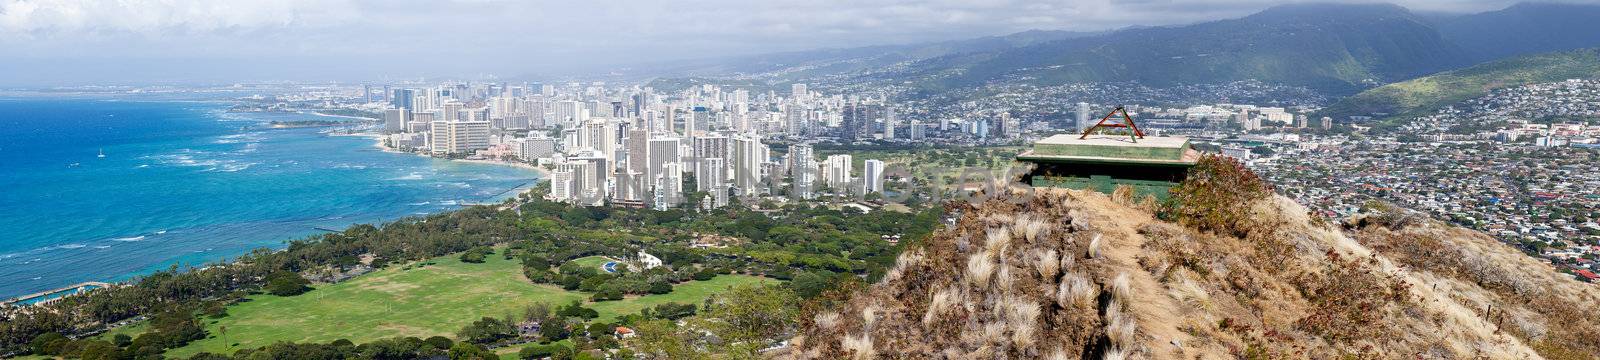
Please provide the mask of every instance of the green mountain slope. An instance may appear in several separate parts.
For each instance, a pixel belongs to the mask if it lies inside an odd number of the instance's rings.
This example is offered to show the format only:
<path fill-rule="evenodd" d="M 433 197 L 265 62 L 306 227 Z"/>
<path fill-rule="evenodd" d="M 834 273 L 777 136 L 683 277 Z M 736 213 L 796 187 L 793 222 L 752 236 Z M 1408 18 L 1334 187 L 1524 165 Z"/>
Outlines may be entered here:
<path fill-rule="evenodd" d="M 1352 94 L 1375 83 L 1396 81 L 1468 64 L 1465 51 L 1444 39 L 1428 21 L 1393 5 L 1304 4 L 1279 6 L 1247 17 L 1185 26 L 1132 29 L 1105 35 L 1048 42 L 996 52 L 960 54 L 922 61 L 910 70 L 889 77 L 910 79 L 930 89 L 962 87 L 992 81 L 1025 81 L 1048 85 L 1074 82 L 1135 81 L 1158 86 L 1191 83 L 1216 83 L 1252 79 L 1281 84 L 1305 86 L 1337 94 Z"/>
<path fill-rule="evenodd" d="M 1322 111 L 1322 115 L 1340 119 L 1354 115 L 1376 115 L 1380 117 L 1410 115 L 1428 112 L 1465 100 L 1486 95 L 1490 90 L 1536 83 L 1559 81 L 1572 78 L 1586 78 L 1600 76 L 1600 47 L 1525 56 L 1489 62 L 1457 70 L 1449 71 L 1371 89 L 1346 98 Z"/>

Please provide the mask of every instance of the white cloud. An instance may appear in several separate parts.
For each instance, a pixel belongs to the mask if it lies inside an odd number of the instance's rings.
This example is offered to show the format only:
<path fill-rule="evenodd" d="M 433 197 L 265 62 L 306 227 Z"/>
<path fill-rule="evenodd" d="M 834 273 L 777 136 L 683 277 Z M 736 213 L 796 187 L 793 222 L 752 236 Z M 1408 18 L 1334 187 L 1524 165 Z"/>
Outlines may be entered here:
<path fill-rule="evenodd" d="M 569 64 L 611 64 L 769 52 L 962 39 L 1036 29 L 1090 31 L 1137 25 L 1173 25 L 1242 16 L 1273 5 L 1301 0 L 637 0 L 566 1 L 562 0 L 0 0 L 0 68 L 10 63 L 53 65 L 63 72 L 78 70 L 59 63 L 125 67 L 129 73 L 148 69 L 128 64 L 185 64 L 168 70 L 180 77 L 201 62 L 225 72 L 248 61 L 252 68 L 275 69 L 274 74 L 310 74 L 313 70 L 364 77 L 540 72 L 545 66 Z M 1480 11 L 1502 7 L 1520 0 L 1398 0 L 1402 6 L 1431 11 Z M 0 83 L 12 74 L 0 69 Z M 1370 0 L 1305 0 L 1366 2 Z"/>
<path fill-rule="evenodd" d="M 2 0 L 0 4 L 0 34 L 44 37 L 81 35 L 182 33 L 202 33 L 262 29 L 282 29 L 294 27 L 319 27 L 337 24 L 351 18 L 350 4 L 343 0 L 314 1 L 310 0 L 132 0 L 110 1 L 82 0 Z"/>

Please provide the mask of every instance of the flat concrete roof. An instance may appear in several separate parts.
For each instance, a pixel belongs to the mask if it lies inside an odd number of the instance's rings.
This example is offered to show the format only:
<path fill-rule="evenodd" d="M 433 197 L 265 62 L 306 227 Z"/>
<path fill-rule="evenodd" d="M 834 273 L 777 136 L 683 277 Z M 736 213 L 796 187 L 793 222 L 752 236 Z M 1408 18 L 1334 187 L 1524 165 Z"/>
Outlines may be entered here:
<path fill-rule="evenodd" d="M 1080 134 L 1057 134 L 1036 142 L 1034 146 L 1045 145 L 1065 145 L 1069 146 L 1076 145 L 1099 146 L 1136 147 L 1165 148 L 1181 148 L 1188 143 L 1187 138 L 1177 137 L 1167 137 L 1149 136 L 1135 141 L 1132 137 L 1125 135 L 1115 135 L 1095 134 L 1083 139 L 1079 139 Z"/>
<path fill-rule="evenodd" d="M 1162 165 L 1194 165 L 1198 160 L 1199 154 L 1191 148 L 1187 139 L 1180 137 L 1162 137 L 1150 136 L 1135 140 L 1128 136 L 1104 135 L 1093 135 L 1079 140 L 1080 135 L 1068 134 L 1059 134 L 1036 142 L 1030 150 L 1025 151 L 1017 156 L 1018 160 L 1042 162 L 1105 163 Z"/>

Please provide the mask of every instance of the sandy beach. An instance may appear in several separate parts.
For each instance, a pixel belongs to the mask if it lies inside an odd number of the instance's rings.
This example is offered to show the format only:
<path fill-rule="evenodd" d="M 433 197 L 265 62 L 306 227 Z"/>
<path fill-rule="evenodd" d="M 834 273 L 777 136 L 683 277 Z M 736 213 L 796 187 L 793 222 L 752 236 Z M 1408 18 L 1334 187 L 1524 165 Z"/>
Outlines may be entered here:
<path fill-rule="evenodd" d="M 542 179 L 548 177 L 549 171 L 534 164 L 485 159 L 442 159 L 442 160 L 515 167 L 534 171 L 538 173 Z M 426 157 L 432 157 L 427 155 L 413 152 L 403 151 L 391 147 L 386 144 L 387 136 L 382 134 L 363 132 L 365 133 L 343 134 L 332 134 L 335 136 L 358 136 L 367 137 L 375 141 L 373 146 L 385 152 L 409 154 Z"/>

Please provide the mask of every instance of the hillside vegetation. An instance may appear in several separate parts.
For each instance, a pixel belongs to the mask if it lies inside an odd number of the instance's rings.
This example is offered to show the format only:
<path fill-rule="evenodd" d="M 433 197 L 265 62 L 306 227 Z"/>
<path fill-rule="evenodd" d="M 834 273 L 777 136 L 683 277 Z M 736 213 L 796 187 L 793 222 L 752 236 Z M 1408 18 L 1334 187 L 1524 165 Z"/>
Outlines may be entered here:
<path fill-rule="evenodd" d="M 1600 300 L 1600 292 L 1481 234 L 1393 211 L 1353 220 L 1345 231 L 1309 217 L 1305 208 L 1253 184 L 1247 172 L 1202 177 L 1212 185 L 1246 185 L 1245 191 L 1189 191 L 1189 200 L 1200 201 L 1229 216 L 1202 216 L 1205 212 L 1170 212 L 1115 196 L 1061 189 L 1010 189 L 988 195 L 975 205 L 958 204 L 959 220 L 918 247 L 906 250 L 884 279 L 833 307 L 805 314 L 802 333 L 784 356 L 803 359 L 864 358 L 1226 359 L 1459 358 L 1522 359 L 1582 359 L 1600 357 L 1600 319 L 1589 309 Z"/>
<path fill-rule="evenodd" d="M 1537 83 L 1552 82 L 1575 78 L 1587 78 L 1600 76 L 1600 48 L 1591 48 L 1526 56 L 1490 62 L 1374 88 L 1346 98 L 1324 110 L 1324 115 L 1338 118 L 1353 115 L 1386 114 L 1395 117 L 1425 113 L 1469 99 L 1486 95 L 1491 90 Z"/>

